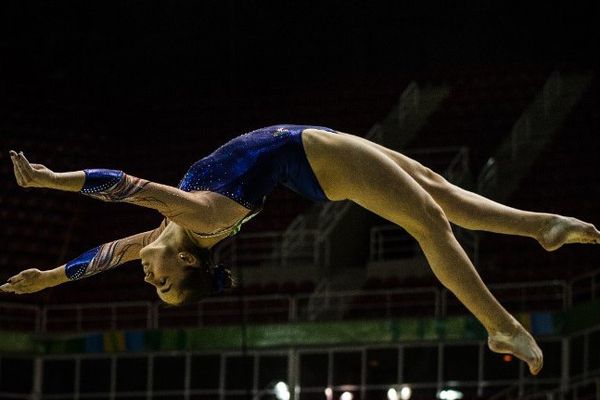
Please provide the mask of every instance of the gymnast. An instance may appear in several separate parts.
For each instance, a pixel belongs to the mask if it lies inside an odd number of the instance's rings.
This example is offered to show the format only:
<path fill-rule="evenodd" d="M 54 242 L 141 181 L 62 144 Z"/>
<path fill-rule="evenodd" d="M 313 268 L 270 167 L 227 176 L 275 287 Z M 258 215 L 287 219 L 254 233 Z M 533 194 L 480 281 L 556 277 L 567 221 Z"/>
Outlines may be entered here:
<path fill-rule="evenodd" d="M 317 126 L 277 125 L 246 133 L 233 139 L 191 166 L 176 188 L 132 176 L 118 170 L 96 169 L 71 172 L 54 172 L 40 164 L 31 164 L 22 152 L 10 151 L 17 185 L 77 192 L 105 201 L 131 203 L 156 210 L 165 217 L 158 228 L 101 245 L 54 269 L 49 270 L 27 269 L 12 277 L 0 287 L 4 291 L 19 294 L 30 293 L 93 275 L 132 260 L 141 259 L 146 282 L 155 286 L 159 298 L 166 303 L 177 305 L 198 301 L 210 295 L 219 294 L 232 285 L 231 273 L 221 266 L 212 265 L 210 249 L 218 242 L 237 233 L 242 224 L 260 212 L 266 197 L 279 182 L 314 201 L 332 201 L 349 200 L 406 229 L 419 243 L 435 275 L 482 323 L 488 334 L 488 345 L 492 351 L 512 354 L 528 363 L 531 374 L 537 374 L 543 366 L 543 354 L 533 338 L 518 321 L 503 308 L 486 287 L 452 232 L 450 222 L 465 228 L 534 238 L 546 251 L 553 251 L 567 243 L 600 243 L 600 232 L 592 225 L 573 218 L 550 214 L 524 211 L 505 206 L 453 185 L 429 169 L 408 157 L 360 137 Z"/>

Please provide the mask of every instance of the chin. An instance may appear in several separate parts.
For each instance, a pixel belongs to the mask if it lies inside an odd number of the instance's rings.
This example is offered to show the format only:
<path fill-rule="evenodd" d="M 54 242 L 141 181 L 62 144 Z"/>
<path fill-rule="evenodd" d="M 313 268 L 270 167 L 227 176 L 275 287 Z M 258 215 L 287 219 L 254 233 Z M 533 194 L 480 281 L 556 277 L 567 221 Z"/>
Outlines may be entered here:
<path fill-rule="evenodd" d="M 159 295 L 158 297 L 162 302 L 171 306 L 177 306 L 181 304 L 181 302 L 174 301 L 173 299 L 164 298 Z"/>

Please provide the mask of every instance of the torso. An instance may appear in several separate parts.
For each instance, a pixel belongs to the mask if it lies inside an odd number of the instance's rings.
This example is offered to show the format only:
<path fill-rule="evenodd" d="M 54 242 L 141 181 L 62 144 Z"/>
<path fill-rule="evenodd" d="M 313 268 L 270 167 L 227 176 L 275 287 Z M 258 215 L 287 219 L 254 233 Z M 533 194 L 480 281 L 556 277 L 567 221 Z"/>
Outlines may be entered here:
<path fill-rule="evenodd" d="M 222 238 L 226 237 L 231 233 L 231 229 L 254 211 L 245 207 L 233 200 L 221 194 L 207 191 L 192 192 L 204 197 L 210 204 L 212 210 L 218 210 L 207 223 L 206 232 L 196 232 L 188 230 L 195 238 L 209 239 L 213 237 L 218 238 Z"/>
<path fill-rule="evenodd" d="M 233 139 L 206 157 L 195 163 L 186 174 L 178 187 L 184 191 L 198 193 L 208 200 L 212 209 L 216 211 L 206 224 L 215 228 L 204 232 L 195 232 L 196 236 L 208 238 L 216 236 L 224 237 L 239 228 L 240 223 L 257 213 L 261 209 L 265 197 L 279 182 L 315 201 L 325 201 L 329 199 L 321 188 L 309 164 L 304 148 L 304 132 L 315 130 L 326 133 L 329 137 L 333 131 L 328 128 L 299 125 L 277 125 L 256 130 Z"/>

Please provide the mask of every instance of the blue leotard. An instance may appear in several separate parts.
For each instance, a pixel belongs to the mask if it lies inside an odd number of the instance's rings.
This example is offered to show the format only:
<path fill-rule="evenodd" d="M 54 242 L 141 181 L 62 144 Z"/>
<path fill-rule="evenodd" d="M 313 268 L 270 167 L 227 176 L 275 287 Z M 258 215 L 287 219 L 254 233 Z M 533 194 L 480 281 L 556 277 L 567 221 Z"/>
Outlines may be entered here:
<path fill-rule="evenodd" d="M 301 136 L 304 129 L 314 128 L 336 133 L 331 128 L 301 125 L 275 125 L 250 132 L 233 139 L 191 166 L 180 183 L 179 188 L 185 191 L 194 191 L 207 190 L 227 196 L 250 210 L 261 209 L 265 197 L 280 183 L 313 201 L 328 201 L 309 164 L 305 154 Z"/>

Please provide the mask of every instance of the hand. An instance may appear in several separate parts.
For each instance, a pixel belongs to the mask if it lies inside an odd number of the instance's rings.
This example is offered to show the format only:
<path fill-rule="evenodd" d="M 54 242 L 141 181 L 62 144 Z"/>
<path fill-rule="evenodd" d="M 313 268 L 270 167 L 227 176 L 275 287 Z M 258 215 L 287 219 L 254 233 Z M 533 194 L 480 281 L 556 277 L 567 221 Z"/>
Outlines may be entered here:
<path fill-rule="evenodd" d="M 40 164 L 30 164 L 23 153 L 24 152 L 17 153 L 11 150 L 10 153 L 11 159 L 13 163 L 15 177 L 19 186 L 24 187 L 53 188 L 56 178 L 56 174 L 46 167 Z"/>
<path fill-rule="evenodd" d="M 8 279 L 7 283 L 0 286 L 0 290 L 11 293 L 20 294 L 31 293 L 39 291 L 51 286 L 52 285 L 49 279 L 48 275 L 38 269 L 32 269 L 34 268 L 22 271 L 18 274 Z"/>

